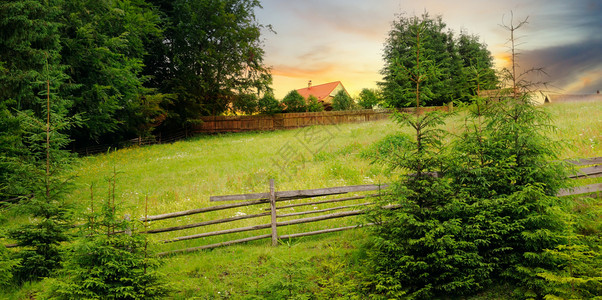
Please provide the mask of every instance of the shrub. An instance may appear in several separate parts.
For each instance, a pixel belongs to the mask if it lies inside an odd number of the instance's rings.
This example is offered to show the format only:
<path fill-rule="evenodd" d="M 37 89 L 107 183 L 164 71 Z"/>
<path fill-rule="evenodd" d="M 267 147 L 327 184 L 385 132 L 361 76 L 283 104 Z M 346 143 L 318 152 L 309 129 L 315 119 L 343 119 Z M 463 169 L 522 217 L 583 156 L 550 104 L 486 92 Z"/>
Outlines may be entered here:
<path fill-rule="evenodd" d="M 285 111 L 288 112 L 304 112 L 306 111 L 306 107 L 305 100 L 302 95 L 300 95 L 298 91 L 294 90 L 293 90 L 287 94 L 284 98 L 282 102 L 285 106 L 286 107 Z"/>
<path fill-rule="evenodd" d="M 332 101 L 332 106 L 333 110 L 338 111 L 349 110 L 353 109 L 355 104 L 352 98 L 348 95 L 346 91 L 342 90 L 340 90 L 335 96 Z"/>
<path fill-rule="evenodd" d="M 282 111 L 280 104 L 273 94 L 269 93 L 268 93 L 258 100 L 258 109 L 259 113 L 264 114 L 272 115 L 278 113 Z"/>
<path fill-rule="evenodd" d="M 377 105 L 380 101 L 380 100 L 376 90 L 370 89 L 365 88 L 360 92 L 359 97 L 358 105 L 363 108 L 366 109 L 371 109 Z"/>
<path fill-rule="evenodd" d="M 319 112 L 324 111 L 324 106 L 315 96 L 311 95 L 310 95 L 308 99 L 308 102 L 307 111 L 312 112 Z"/>
<path fill-rule="evenodd" d="M 12 282 L 13 276 L 12 272 L 13 268 L 18 267 L 20 260 L 16 259 L 12 259 L 9 252 L 7 248 L 0 244 L 0 288 L 10 285 Z"/>

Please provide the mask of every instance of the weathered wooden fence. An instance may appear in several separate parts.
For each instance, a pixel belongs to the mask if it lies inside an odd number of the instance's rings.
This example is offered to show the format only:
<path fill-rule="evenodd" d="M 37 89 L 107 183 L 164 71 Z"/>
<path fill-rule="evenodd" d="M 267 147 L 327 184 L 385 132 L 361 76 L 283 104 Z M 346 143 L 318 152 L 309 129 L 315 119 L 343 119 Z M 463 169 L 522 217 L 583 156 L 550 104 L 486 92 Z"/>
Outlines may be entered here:
<path fill-rule="evenodd" d="M 342 111 L 309 112 L 301 113 L 291 113 L 268 115 L 236 116 L 213 116 L 200 118 L 203 123 L 194 128 L 193 132 L 204 133 L 236 132 L 247 131 L 265 131 L 285 129 L 290 129 L 315 125 L 330 125 L 334 124 L 366 122 L 386 119 L 390 117 L 391 111 L 387 109 L 366 109 L 362 110 Z M 453 107 L 451 106 L 420 107 L 420 112 L 424 112 L 438 110 L 448 111 Z M 400 111 L 411 112 L 415 112 L 416 108 L 405 108 Z"/>
<path fill-rule="evenodd" d="M 262 193 L 218 196 L 209 197 L 211 202 L 235 201 L 237 202 L 144 217 L 140 221 L 153 223 L 151 227 L 145 229 L 147 234 L 160 234 L 250 219 L 265 218 L 269 217 L 270 221 L 262 224 L 210 231 L 166 238 L 160 242 L 165 244 L 244 232 L 271 229 L 270 233 L 235 239 L 227 240 L 222 242 L 161 252 L 160 255 L 195 251 L 263 239 L 272 238 L 272 245 L 277 244 L 277 239 L 286 239 L 346 230 L 374 224 L 361 224 L 358 219 L 356 225 L 336 227 L 332 228 L 332 224 L 328 224 L 331 228 L 287 234 L 280 234 L 278 229 L 289 225 L 304 224 L 328 220 L 351 217 L 366 213 L 365 207 L 374 204 L 368 200 L 385 194 L 387 185 L 358 185 L 304 190 L 282 191 L 276 191 L 273 180 L 270 180 L 269 191 Z M 159 228 L 154 228 L 156 221 L 178 218 L 182 219 L 188 216 L 217 211 L 263 205 L 259 213 L 236 215 L 227 218 L 211 219 L 175 226 Z M 581 168 L 575 173 L 568 178 L 576 179 L 602 177 L 602 157 L 567 161 Z M 602 182 L 568 189 L 561 190 L 558 195 L 563 196 L 594 193 L 602 192 Z M 300 208 L 309 206 L 313 209 L 284 213 L 286 209 Z M 284 218 L 312 215 L 316 216 L 280 221 Z M 353 202 L 338 206 L 332 206 L 344 202 Z M 314 199 L 322 196 L 325 199 Z M 6 245 L 11 248 L 17 245 Z M 307 201 L 299 200 L 310 199 Z"/>
<path fill-rule="evenodd" d="M 293 113 L 284 113 L 272 115 L 230 116 L 207 116 L 201 118 L 202 124 L 196 126 L 189 130 L 184 130 L 163 136 L 159 135 L 144 138 L 140 137 L 114 144 L 105 144 L 74 148 L 72 151 L 82 156 L 97 154 L 126 147 L 169 143 L 181 140 L 200 133 L 219 133 L 253 131 L 268 131 L 286 129 L 291 129 L 316 125 L 331 125 L 347 123 L 354 123 L 367 122 L 386 119 L 390 117 L 392 111 L 385 109 L 367 109 L 363 110 Z M 425 112 L 439 110 L 448 111 L 453 108 L 451 103 L 447 106 L 420 107 L 419 112 Z M 412 113 L 417 110 L 414 108 L 404 108 L 399 110 Z"/>
<path fill-rule="evenodd" d="M 361 208 L 374 204 L 370 202 L 363 202 L 326 208 L 316 209 L 317 205 L 367 199 L 383 195 L 387 185 L 358 185 L 305 190 L 283 191 L 275 191 L 273 180 L 270 180 L 270 187 L 269 192 L 249 194 L 214 196 L 210 197 L 210 201 L 214 202 L 223 201 L 243 201 L 203 208 L 146 217 L 145 221 L 155 221 L 215 211 L 258 205 L 270 205 L 259 213 L 206 221 L 171 227 L 147 230 L 147 233 L 152 234 L 181 230 L 248 219 L 270 216 L 270 223 L 199 233 L 171 238 L 161 241 L 165 243 L 169 243 L 249 231 L 262 230 L 271 228 L 271 233 L 259 235 L 199 246 L 162 252 L 160 255 L 201 250 L 251 241 L 255 240 L 272 238 L 272 245 L 276 245 L 278 239 L 285 239 L 326 233 L 351 229 L 363 226 L 369 226 L 374 224 L 366 224 L 323 229 L 315 231 L 304 232 L 282 235 L 278 234 L 278 227 L 315 222 L 339 218 L 344 218 L 363 214 L 367 211 Z M 584 167 L 568 177 L 573 179 L 602 177 L 602 157 L 588 159 L 567 161 L 575 165 Z M 574 188 L 561 190 L 558 195 L 563 196 L 602 192 L 602 183 L 598 183 Z M 304 199 L 348 194 L 357 193 L 354 195 L 331 199 L 276 205 L 283 201 L 291 202 Z M 285 208 L 310 206 L 314 209 L 290 213 L 281 213 Z M 310 214 L 321 214 L 316 216 L 284 221 L 278 221 L 282 218 Z M 356 194 L 370 192 L 371 193 L 360 195 Z"/>
<path fill-rule="evenodd" d="M 218 243 L 183 249 L 169 251 L 160 253 L 162 255 L 183 252 L 188 252 L 268 238 L 272 238 L 272 245 L 276 245 L 278 240 L 345 230 L 362 226 L 367 226 L 368 224 L 332 228 L 315 231 L 283 235 L 278 235 L 278 228 L 291 225 L 302 224 L 347 217 L 363 214 L 365 211 L 358 208 L 372 204 L 371 202 L 365 202 L 326 208 L 289 213 L 278 213 L 284 209 L 305 206 L 316 207 L 320 205 L 366 199 L 379 196 L 382 189 L 387 187 L 383 185 L 360 185 L 304 190 L 282 191 L 275 191 L 274 181 L 270 179 L 270 191 L 264 193 L 218 196 L 212 196 L 209 200 L 213 202 L 222 201 L 244 201 L 234 203 L 146 217 L 144 221 L 155 221 L 215 211 L 257 205 L 266 205 L 263 212 L 246 215 L 242 215 L 216 220 L 212 220 L 172 227 L 147 230 L 146 232 L 150 234 L 181 230 L 254 218 L 270 216 L 270 223 L 201 233 L 171 238 L 161 242 L 169 243 L 226 234 L 266 229 L 271 229 L 271 233 Z M 285 201 L 289 202 L 302 199 L 340 195 L 351 193 L 364 193 L 366 192 L 374 192 L 369 194 L 356 195 L 332 199 L 282 205 L 276 204 Z M 278 221 L 279 218 L 292 217 L 312 214 L 321 214 L 316 216 L 283 221 Z M 341 212 L 328 213 L 338 210 Z"/>

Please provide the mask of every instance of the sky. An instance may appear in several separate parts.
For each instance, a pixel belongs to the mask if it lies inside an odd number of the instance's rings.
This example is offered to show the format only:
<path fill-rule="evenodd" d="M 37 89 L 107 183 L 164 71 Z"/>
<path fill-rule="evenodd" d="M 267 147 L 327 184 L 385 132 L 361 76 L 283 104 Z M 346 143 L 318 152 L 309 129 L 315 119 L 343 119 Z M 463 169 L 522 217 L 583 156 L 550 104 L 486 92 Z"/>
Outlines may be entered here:
<path fill-rule="evenodd" d="M 413 16 L 427 12 L 432 16 L 441 15 L 446 26 L 457 34 L 461 31 L 479 36 L 482 43 L 486 44 L 493 56 L 497 68 L 503 67 L 508 62 L 508 43 L 509 33 L 501 25 L 509 25 L 512 15 L 516 23 L 528 17 L 528 23 L 518 31 L 520 55 L 517 62 L 524 68 L 543 67 L 548 76 L 540 80 L 548 81 L 553 92 L 579 94 L 595 93 L 602 88 L 602 0 L 465 0 L 461 1 L 439 0 L 307 0 L 299 1 L 277 0 L 261 0 L 262 8 L 255 11 L 258 23 L 271 25 L 275 33 L 264 29 L 263 40 L 265 53 L 264 62 L 272 68 L 273 86 L 276 97 L 281 99 L 292 90 L 306 87 L 310 79 L 314 85 L 340 80 L 352 96 L 356 96 L 364 88 L 375 88 L 377 82 L 383 80 L 379 72 L 383 66 L 382 59 L 384 44 L 393 23 L 400 15 Z"/>

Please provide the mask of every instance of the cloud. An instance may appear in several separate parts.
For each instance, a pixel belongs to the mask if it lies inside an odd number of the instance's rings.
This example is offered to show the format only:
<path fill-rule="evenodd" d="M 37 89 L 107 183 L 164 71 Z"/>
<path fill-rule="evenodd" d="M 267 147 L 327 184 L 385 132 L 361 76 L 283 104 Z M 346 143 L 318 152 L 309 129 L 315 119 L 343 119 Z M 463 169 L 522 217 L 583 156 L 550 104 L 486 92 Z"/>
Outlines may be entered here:
<path fill-rule="evenodd" d="M 524 40 L 528 44 L 530 39 L 539 39 L 538 48 L 528 50 L 523 52 L 519 59 L 522 68 L 543 67 L 549 77 L 543 79 L 549 81 L 551 85 L 559 88 L 561 93 L 593 93 L 602 88 L 602 35 L 599 30 L 602 26 L 602 3 L 594 0 L 580 0 L 576 1 L 556 1 L 545 8 L 537 18 L 531 21 L 528 38 Z"/>
<path fill-rule="evenodd" d="M 276 76 L 280 76 L 296 78 L 302 78 L 311 79 L 311 77 L 322 76 L 325 74 L 331 73 L 338 68 L 335 64 L 323 64 L 310 66 L 306 66 L 302 67 L 282 64 L 274 66 L 272 70 L 272 74 Z"/>
<path fill-rule="evenodd" d="M 288 12 L 289 16 L 293 18 L 297 24 L 303 24 L 301 28 L 296 28 L 300 32 L 313 37 L 337 34 L 349 34 L 358 38 L 382 40 L 389 28 L 389 21 L 393 14 L 391 10 L 386 8 L 394 1 L 386 1 L 377 5 L 372 2 L 366 1 L 333 0 L 329 1 L 319 0 L 307 0 L 305 1 L 280 1 L 276 4 L 271 1 L 266 1 L 278 6 L 278 10 Z"/>
<path fill-rule="evenodd" d="M 353 85 L 364 86 L 380 80 L 379 71 L 382 66 L 382 48 L 391 27 L 391 22 L 398 18 L 398 14 L 416 15 L 427 11 L 433 16 L 441 13 L 448 28 L 457 32 L 461 29 L 480 35 L 494 55 L 498 66 L 508 61 L 507 48 L 503 44 L 510 34 L 499 26 L 512 10 L 517 20 L 529 15 L 529 23 L 519 34 L 524 36 L 519 64 L 525 67 L 544 67 L 550 76 L 546 80 L 567 92 L 591 92 L 602 88 L 600 76 L 602 46 L 600 30 L 602 23 L 602 2 L 598 0 L 533 0 L 529 1 L 517 0 L 500 1 L 492 0 L 467 0 L 460 5 L 454 1 L 434 0 L 413 1 L 387 0 L 374 1 L 354 0 L 313 0 L 297 1 L 263 0 L 264 10 L 258 11 L 258 20 L 273 25 L 277 34 L 266 38 L 266 63 L 273 66 L 274 86 L 276 90 L 304 87 L 309 78 L 317 84 L 323 81 L 342 80 L 347 88 Z"/>

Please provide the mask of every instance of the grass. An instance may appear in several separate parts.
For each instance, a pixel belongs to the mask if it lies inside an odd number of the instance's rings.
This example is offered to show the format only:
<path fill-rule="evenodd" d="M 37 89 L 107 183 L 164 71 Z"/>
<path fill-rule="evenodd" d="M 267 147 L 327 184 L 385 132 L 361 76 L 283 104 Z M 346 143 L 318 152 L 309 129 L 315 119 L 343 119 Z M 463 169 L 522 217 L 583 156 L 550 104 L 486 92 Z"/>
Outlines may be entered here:
<path fill-rule="evenodd" d="M 90 208 L 90 187 L 94 189 L 95 206 L 108 195 L 107 179 L 115 169 L 118 173 L 116 195 L 126 213 L 136 218 L 143 217 L 148 206 L 148 215 L 159 214 L 217 205 L 208 201 L 211 195 L 268 192 L 268 179 L 275 178 L 277 190 L 290 190 L 388 182 L 387 171 L 381 167 L 372 164 L 360 155 L 373 143 L 401 129 L 393 122 L 384 120 L 367 123 L 318 126 L 287 131 L 257 132 L 198 136 L 191 139 L 170 144 L 131 148 L 95 156 L 81 158 L 75 168 L 76 188 L 69 198 L 83 211 Z M 368 233 L 364 230 L 354 230 L 346 232 L 336 233 L 287 241 L 281 247 L 270 247 L 268 239 L 245 244 L 166 258 L 161 271 L 168 275 L 176 293 L 174 299 L 195 299 L 246 298 L 253 294 L 260 294 L 280 284 L 292 290 L 295 280 L 308 280 L 305 287 L 311 291 L 296 291 L 317 294 L 326 292 L 328 284 L 317 284 L 337 270 L 346 270 L 356 263 Z M 544 107 L 553 117 L 557 130 L 551 138 L 565 141 L 567 146 L 561 158 L 580 158 L 602 156 L 602 105 L 596 102 L 556 104 Z M 256 213 L 264 207 L 255 206 L 151 223 L 152 228 L 179 225 L 243 213 L 247 214 Z M 185 234 L 246 226 L 270 222 L 267 217 L 261 220 L 240 221 L 212 227 L 152 236 L 157 240 L 166 239 Z M 358 219 L 329 221 L 279 229 L 280 235 L 296 231 L 308 231 L 357 223 Z M 224 241 L 222 237 L 174 243 L 155 247 L 160 251 Z M 448 129 L 456 133 L 462 124 L 462 112 L 450 119 Z M 353 274 L 338 274 L 341 280 L 336 287 L 344 286 L 343 281 L 354 282 Z M 232 238 L 269 233 L 265 231 L 227 236 Z M 34 285 L 19 291 L 20 295 L 41 287 Z M 0 292 L 0 298 L 22 297 L 11 293 L 4 295 Z M 602 182 L 598 179 L 589 179 L 582 184 Z M 333 265 L 336 260 L 342 265 Z"/>

